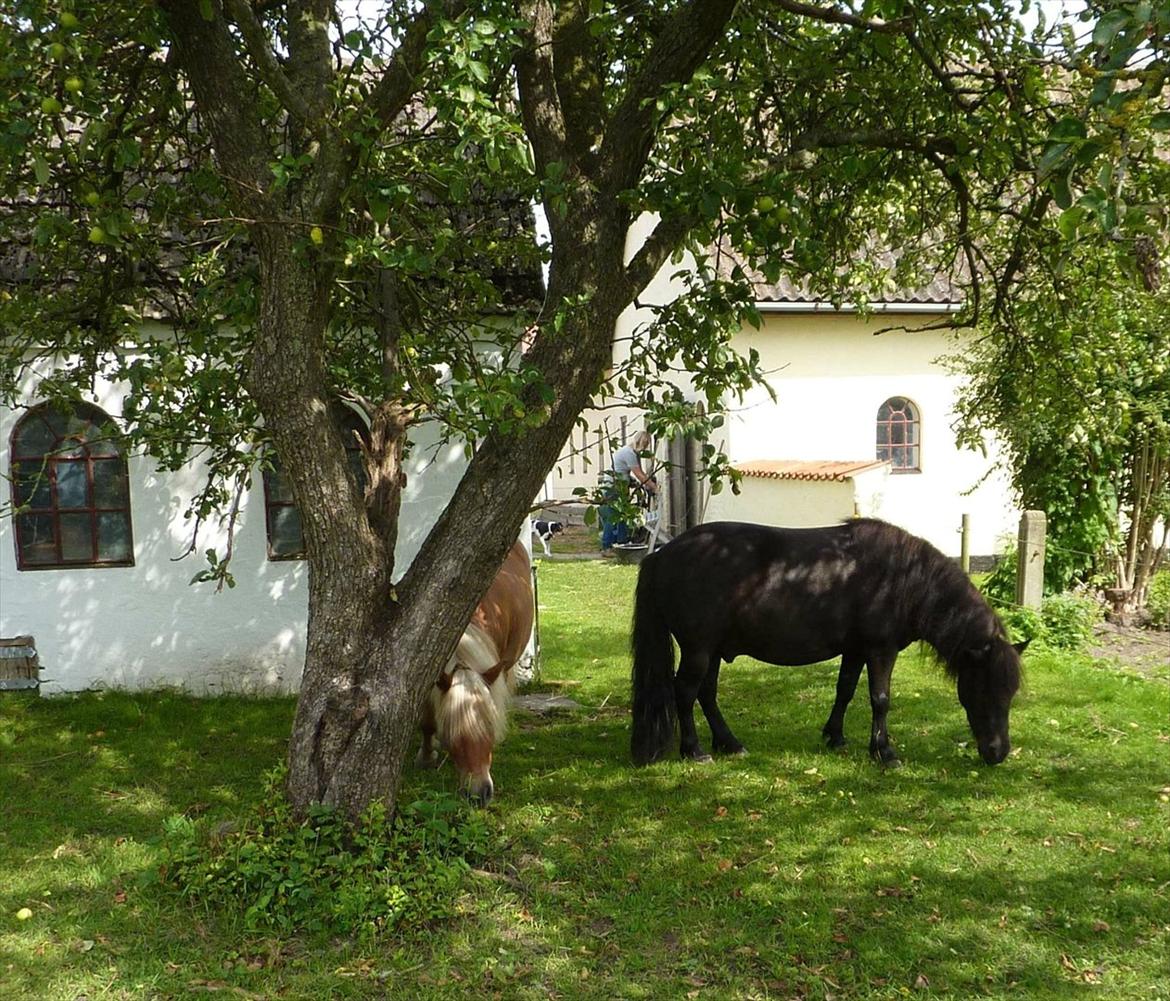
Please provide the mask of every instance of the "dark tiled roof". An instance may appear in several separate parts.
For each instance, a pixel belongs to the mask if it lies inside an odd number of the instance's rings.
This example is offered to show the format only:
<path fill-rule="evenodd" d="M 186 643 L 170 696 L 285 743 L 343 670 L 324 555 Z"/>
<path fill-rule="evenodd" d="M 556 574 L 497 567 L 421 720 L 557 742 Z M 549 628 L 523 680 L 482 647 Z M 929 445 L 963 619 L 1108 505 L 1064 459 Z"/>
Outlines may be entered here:
<path fill-rule="evenodd" d="M 727 278 L 737 266 L 744 270 L 755 289 L 755 298 L 758 303 L 819 304 L 828 305 L 828 297 L 811 292 L 808 279 L 797 280 L 783 274 L 776 283 L 768 281 L 763 275 L 741 260 L 735 250 L 724 244 L 717 249 L 717 270 L 720 277 Z M 868 299 L 869 305 L 888 304 L 913 304 L 951 306 L 964 302 L 964 293 L 947 274 L 936 274 L 932 279 L 913 287 L 892 287 L 881 290 L 880 294 L 871 294 Z M 892 274 L 896 261 L 896 255 L 888 251 L 876 252 L 878 263 Z M 846 295 L 846 301 L 852 301 L 853 297 Z"/>

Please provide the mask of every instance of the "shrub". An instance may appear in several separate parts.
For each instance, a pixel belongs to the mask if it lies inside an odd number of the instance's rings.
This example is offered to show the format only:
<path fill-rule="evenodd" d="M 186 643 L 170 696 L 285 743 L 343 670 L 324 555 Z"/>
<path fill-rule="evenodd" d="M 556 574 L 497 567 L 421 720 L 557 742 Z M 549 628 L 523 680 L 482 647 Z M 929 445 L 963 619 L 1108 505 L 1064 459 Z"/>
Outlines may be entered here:
<path fill-rule="evenodd" d="M 1012 642 L 1030 642 L 1047 647 L 1065 650 L 1076 650 L 1081 648 L 1091 639 L 1093 626 L 1101 617 L 1100 607 L 1094 599 L 1086 595 L 1065 593 L 1045 598 L 1040 611 L 1011 604 L 1005 604 L 991 600 Z"/>
<path fill-rule="evenodd" d="M 1042 607 L 1043 632 L 1042 637 L 1047 646 L 1067 650 L 1078 650 L 1088 643 L 1092 636 L 1093 625 L 1101 619 L 1101 608 L 1091 596 L 1067 592 L 1046 598 Z"/>
<path fill-rule="evenodd" d="M 384 805 L 373 803 L 355 826 L 335 810 L 317 806 L 303 822 L 294 819 L 282 792 L 283 774 L 280 768 L 267 777 L 267 788 L 258 814 L 241 828 L 221 835 L 206 831 L 184 815 L 166 820 L 164 840 L 169 856 L 161 877 L 188 898 L 215 909 L 240 912 L 249 932 L 304 930 L 369 938 L 392 929 L 402 930 L 453 917 L 458 890 L 473 861 L 484 854 L 488 838 L 485 818 L 447 794 L 435 794 L 400 808 L 395 818 L 388 821 Z"/>
<path fill-rule="evenodd" d="M 1015 601 L 1016 589 L 1017 565 L 1015 552 L 1005 552 L 992 569 L 986 574 L 978 585 L 980 590 L 992 605 L 1006 609 Z"/>
<path fill-rule="evenodd" d="M 1151 617 L 1151 623 L 1156 626 L 1166 627 L 1170 626 L 1170 569 L 1162 569 L 1154 576 L 1149 585 L 1147 601 L 1147 609 Z"/>
<path fill-rule="evenodd" d="M 1011 605 L 1007 607 L 1000 607 L 996 609 L 998 614 L 1004 625 L 1010 640 L 1014 643 L 1028 642 L 1042 643 L 1045 629 L 1041 615 L 1034 609 Z"/>

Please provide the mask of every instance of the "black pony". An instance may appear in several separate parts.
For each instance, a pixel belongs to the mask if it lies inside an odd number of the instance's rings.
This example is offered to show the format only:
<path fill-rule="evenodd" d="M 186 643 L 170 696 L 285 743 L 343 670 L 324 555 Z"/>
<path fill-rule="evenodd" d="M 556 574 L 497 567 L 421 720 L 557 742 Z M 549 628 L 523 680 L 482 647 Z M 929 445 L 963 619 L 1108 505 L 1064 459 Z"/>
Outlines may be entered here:
<path fill-rule="evenodd" d="M 642 765 L 661 758 L 673 738 L 676 717 L 681 729 L 681 756 L 701 761 L 710 759 L 699 744 L 692 712 L 696 696 L 710 725 L 715 752 L 742 753 L 744 749 L 721 715 L 716 700 L 720 665 L 744 654 L 777 665 L 804 665 L 842 656 L 834 706 L 822 732 L 830 747 L 844 746 L 843 719 L 864 665 L 867 669 L 872 713 L 870 754 L 886 765 L 898 762 L 886 729 L 890 677 L 898 652 L 917 639 L 934 647 L 949 674 L 957 679 L 958 694 L 984 761 L 996 765 L 1009 754 L 1008 712 L 1020 679 L 1019 647 L 1008 643 L 1000 620 L 957 565 L 925 541 L 885 522 L 865 519 L 824 528 L 786 529 L 739 523 L 715 523 L 694 527 L 642 561 L 637 586 L 632 636 L 633 760 Z M 675 675 L 672 635 L 680 647 L 680 664 Z"/>

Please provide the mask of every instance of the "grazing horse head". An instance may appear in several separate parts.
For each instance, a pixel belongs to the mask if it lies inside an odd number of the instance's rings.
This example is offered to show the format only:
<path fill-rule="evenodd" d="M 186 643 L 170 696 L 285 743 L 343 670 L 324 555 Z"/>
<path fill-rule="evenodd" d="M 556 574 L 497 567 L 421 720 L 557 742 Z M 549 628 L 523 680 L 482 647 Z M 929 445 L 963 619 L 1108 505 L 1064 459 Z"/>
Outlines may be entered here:
<path fill-rule="evenodd" d="M 455 652 L 435 689 L 434 715 L 438 739 L 450 754 L 469 797 L 482 806 L 491 800 L 494 789 L 490 771 L 494 746 L 505 736 L 507 723 L 508 678 L 495 643 L 482 627 L 472 622 L 462 636 Z"/>
<path fill-rule="evenodd" d="M 416 761 L 421 767 L 437 767 L 441 761 L 431 742 L 435 735 L 452 757 L 467 795 L 480 805 L 486 805 L 494 791 L 490 770 L 494 746 L 503 738 L 506 729 L 508 700 L 513 682 L 512 670 L 523 653 L 531 635 L 535 614 L 530 560 L 524 546 L 517 541 L 477 607 L 456 648 L 424 704 L 420 724 L 423 741 Z"/>
<path fill-rule="evenodd" d="M 952 664 L 957 674 L 958 697 L 965 711 L 981 757 L 987 764 L 994 765 L 1004 761 L 1011 749 L 1009 730 L 1009 713 L 1012 700 L 1020 684 L 1020 655 L 1028 643 L 1013 645 L 1001 636 L 995 636 L 977 647 L 964 649 L 955 656 Z"/>

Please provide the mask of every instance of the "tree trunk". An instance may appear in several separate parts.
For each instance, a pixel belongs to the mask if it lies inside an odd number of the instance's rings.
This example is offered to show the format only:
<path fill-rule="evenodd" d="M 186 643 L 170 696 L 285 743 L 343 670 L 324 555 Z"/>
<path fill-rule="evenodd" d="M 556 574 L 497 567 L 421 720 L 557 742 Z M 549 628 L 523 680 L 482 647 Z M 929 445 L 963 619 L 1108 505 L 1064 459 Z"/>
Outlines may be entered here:
<path fill-rule="evenodd" d="M 365 498 L 348 472 L 341 435 L 333 420 L 321 362 L 328 301 L 319 276 L 293 254 L 285 231 L 276 225 L 253 232 L 262 263 L 259 326 L 248 384 L 263 414 L 303 519 L 309 570 L 309 608 L 305 666 L 289 750 L 288 795 L 295 810 L 303 814 L 313 802 L 336 806 L 355 817 L 375 798 L 393 806 L 423 700 L 520 529 L 521 522 L 610 357 L 613 323 L 625 303 L 600 291 L 553 336 L 540 338 L 529 357 L 558 391 L 544 424 L 521 437 L 490 437 L 480 444 L 452 499 L 401 580 L 392 587 L 392 559 L 400 496 L 400 437 L 393 434 L 394 406 L 377 415 L 382 424 L 366 452 L 369 465 L 384 464 Z M 596 290 L 620 284 L 597 277 L 620 268 L 621 239 L 612 239 L 572 262 L 571 274 L 552 282 L 550 300 L 566 280 Z M 559 276 L 570 270 L 559 260 L 553 263 Z"/>

